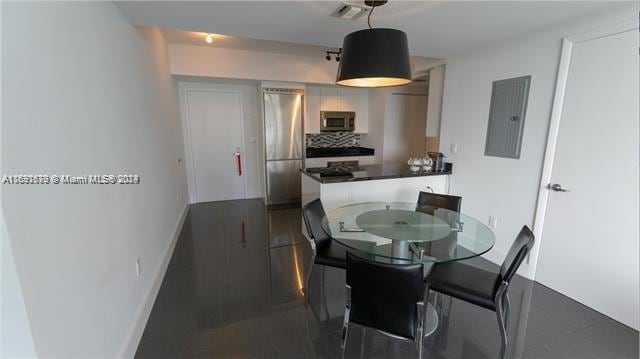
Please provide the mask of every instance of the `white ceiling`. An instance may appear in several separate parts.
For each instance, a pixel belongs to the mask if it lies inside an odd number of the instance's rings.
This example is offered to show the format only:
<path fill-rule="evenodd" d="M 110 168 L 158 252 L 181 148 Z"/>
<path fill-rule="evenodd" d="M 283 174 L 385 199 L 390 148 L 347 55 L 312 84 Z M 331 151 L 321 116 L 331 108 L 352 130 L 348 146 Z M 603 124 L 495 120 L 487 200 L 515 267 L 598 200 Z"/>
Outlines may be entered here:
<path fill-rule="evenodd" d="M 205 40 L 207 32 L 199 32 L 168 29 L 161 29 L 164 37 L 168 43 L 200 46 L 225 48 L 239 50 L 244 50 L 268 52 L 301 56 L 324 58 L 326 54 L 327 47 L 319 46 L 267 40 L 262 40 L 251 38 L 228 35 L 213 34 L 214 40 L 210 45 Z M 412 56 L 411 58 L 413 71 L 423 71 L 436 65 L 442 63 L 441 59 L 416 56 Z M 334 56 L 331 61 L 336 61 Z"/>
<path fill-rule="evenodd" d="M 375 10 L 371 20 L 374 27 L 392 27 L 407 31 L 412 55 L 429 57 L 444 58 L 468 50 L 544 28 L 622 4 L 621 2 L 603 1 L 497 1 L 493 2 L 475 1 L 468 2 L 458 1 L 409 1 L 391 0 L 388 4 Z M 366 17 L 353 21 L 331 17 L 330 13 L 340 5 L 340 1 L 219 1 L 201 2 L 163 1 L 145 2 L 115 2 L 119 9 L 134 25 L 157 26 L 162 28 L 232 35 L 248 38 L 313 45 L 334 48 L 341 47 L 342 38 L 350 32 L 366 27 Z"/>
<path fill-rule="evenodd" d="M 288 42 L 265 40 L 229 35 L 213 34 L 214 39 L 211 45 L 205 42 L 207 32 L 201 32 L 167 29 L 161 29 L 165 40 L 169 43 L 224 48 L 240 50 L 248 50 L 278 53 L 312 57 L 325 56 L 326 47 L 302 44 L 295 44 Z"/>

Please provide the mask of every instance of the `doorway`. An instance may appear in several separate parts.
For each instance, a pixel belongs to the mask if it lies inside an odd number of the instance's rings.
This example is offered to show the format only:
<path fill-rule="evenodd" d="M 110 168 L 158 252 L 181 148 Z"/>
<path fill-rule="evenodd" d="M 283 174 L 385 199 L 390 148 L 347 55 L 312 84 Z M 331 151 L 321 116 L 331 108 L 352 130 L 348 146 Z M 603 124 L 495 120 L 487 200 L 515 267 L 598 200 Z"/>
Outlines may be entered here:
<path fill-rule="evenodd" d="M 541 198 L 546 198 L 546 206 L 542 212 L 543 224 L 535 280 L 637 330 L 639 323 L 639 232 L 638 228 L 639 134 L 639 79 L 638 31 L 636 25 L 617 26 L 599 34 L 575 40 L 565 40 L 558 79 L 560 92 L 556 97 L 550 130 L 545 166 L 548 173 Z"/>
<path fill-rule="evenodd" d="M 246 198 L 245 167 L 244 163 L 243 138 L 243 99 L 241 91 L 223 86 L 211 86 L 184 87 L 181 91 L 181 104 L 183 108 L 183 125 L 189 187 L 190 202 L 194 203 L 240 199 Z"/>

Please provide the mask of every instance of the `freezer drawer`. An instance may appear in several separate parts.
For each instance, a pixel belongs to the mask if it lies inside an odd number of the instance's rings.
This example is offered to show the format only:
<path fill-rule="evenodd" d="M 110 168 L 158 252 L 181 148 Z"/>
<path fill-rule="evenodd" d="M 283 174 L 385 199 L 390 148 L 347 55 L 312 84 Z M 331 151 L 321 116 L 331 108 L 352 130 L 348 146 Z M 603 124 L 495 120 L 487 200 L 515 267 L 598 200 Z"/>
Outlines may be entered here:
<path fill-rule="evenodd" d="M 267 203 L 272 204 L 291 203 L 301 201 L 301 176 L 300 169 L 303 167 L 302 160 L 283 160 L 279 161 L 267 161 L 266 176 L 267 174 Z"/>

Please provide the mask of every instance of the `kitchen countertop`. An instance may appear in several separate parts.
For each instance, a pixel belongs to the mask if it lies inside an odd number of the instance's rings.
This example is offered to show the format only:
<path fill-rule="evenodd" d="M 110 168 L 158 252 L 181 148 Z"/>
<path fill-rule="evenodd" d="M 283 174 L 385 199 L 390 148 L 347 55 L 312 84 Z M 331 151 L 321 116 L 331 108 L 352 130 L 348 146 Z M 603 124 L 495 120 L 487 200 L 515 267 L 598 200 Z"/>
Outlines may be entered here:
<path fill-rule="evenodd" d="M 300 171 L 310 177 L 323 184 L 347 182 L 375 180 L 399 178 L 447 175 L 452 174 L 452 165 L 447 163 L 447 170 L 442 172 L 411 172 L 408 165 L 404 163 L 385 163 L 387 164 L 376 165 L 342 166 L 329 168 L 325 167 L 315 168 L 307 168 Z"/>
<path fill-rule="evenodd" d="M 306 150 L 306 158 L 336 157 L 359 156 L 373 156 L 375 153 L 374 149 L 370 148 L 360 147 L 307 147 Z"/>

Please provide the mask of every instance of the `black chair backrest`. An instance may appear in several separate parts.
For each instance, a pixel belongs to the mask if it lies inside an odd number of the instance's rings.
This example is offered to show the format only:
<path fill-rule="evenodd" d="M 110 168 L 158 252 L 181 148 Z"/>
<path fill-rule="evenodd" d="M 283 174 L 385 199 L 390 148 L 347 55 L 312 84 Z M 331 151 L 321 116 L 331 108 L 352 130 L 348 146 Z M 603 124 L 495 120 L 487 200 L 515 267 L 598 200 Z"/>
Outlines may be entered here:
<path fill-rule="evenodd" d="M 509 283 L 528 254 L 533 246 L 534 242 L 534 236 L 531 230 L 525 225 L 522 228 L 509 250 L 501 267 L 500 272 L 500 280 Z"/>
<path fill-rule="evenodd" d="M 462 197 L 449 195 L 432 193 L 420 191 L 417 205 L 426 205 L 438 208 L 442 208 L 457 212 L 460 212 Z"/>
<path fill-rule="evenodd" d="M 322 221 L 325 215 L 324 209 L 320 199 L 316 199 L 305 205 L 302 210 L 304 221 L 308 234 L 314 241 L 316 245 L 316 248 L 320 248 L 330 243 L 331 237 L 326 233 L 322 227 Z"/>
<path fill-rule="evenodd" d="M 348 252 L 347 257 L 346 282 L 351 288 L 351 300 L 350 321 L 408 339 L 415 340 L 415 333 L 417 322 L 417 308 L 416 303 L 423 300 L 425 287 L 422 264 L 388 264 L 371 261 Z"/>

